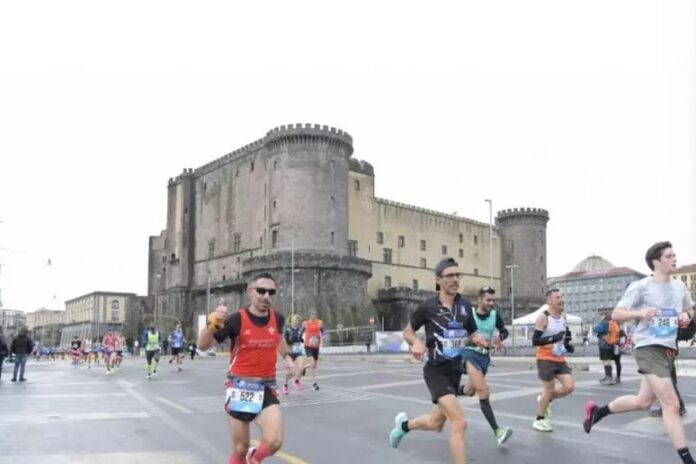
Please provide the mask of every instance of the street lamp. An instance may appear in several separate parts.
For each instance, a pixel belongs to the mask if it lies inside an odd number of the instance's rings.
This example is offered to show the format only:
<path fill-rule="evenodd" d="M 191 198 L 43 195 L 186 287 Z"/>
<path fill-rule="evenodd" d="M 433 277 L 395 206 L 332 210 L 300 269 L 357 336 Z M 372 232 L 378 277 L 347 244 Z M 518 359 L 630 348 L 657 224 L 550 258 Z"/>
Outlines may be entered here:
<path fill-rule="evenodd" d="M 489 284 L 492 289 L 493 286 L 493 234 L 492 223 L 493 219 L 492 214 L 492 198 L 483 200 L 489 204 L 489 271 L 490 277 Z"/>
<path fill-rule="evenodd" d="M 210 304 L 211 284 L 211 273 L 209 269 L 207 272 L 207 292 L 206 313 L 209 317 L 210 311 Z"/>
<path fill-rule="evenodd" d="M 295 311 L 294 306 L 294 263 L 295 265 L 294 258 L 294 232 L 291 238 L 291 315 L 294 315 Z"/>
<path fill-rule="evenodd" d="M 515 315 L 514 292 L 514 270 L 518 265 L 506 265 L 505 267 L 510 270 L 511 278 L 511 290 L 510 294 L 511 308 L 511 313 L 512 335 L 512 347 L 514 351 L 515 345 L 515 330 L 514 323 Z"/>

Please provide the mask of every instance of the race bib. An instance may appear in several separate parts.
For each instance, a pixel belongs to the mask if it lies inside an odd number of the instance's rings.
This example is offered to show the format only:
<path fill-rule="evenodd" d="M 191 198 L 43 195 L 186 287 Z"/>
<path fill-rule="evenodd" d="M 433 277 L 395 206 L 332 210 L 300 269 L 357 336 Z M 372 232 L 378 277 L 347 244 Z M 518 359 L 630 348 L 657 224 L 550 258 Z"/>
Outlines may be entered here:
<path fill-rule="evenodd" d="M 650 328 L 650 335 L 659 338 L 675 338 L 678 328 L 678 313 L 676 309 L 666 308 L 659 308 L 656 315 L 652 320 Z"/>
<path fill-rule="evenodd" d="M 309 346 L 312 347 L 318 347 L 319 345 L 319 338 L 316 336 L 311 336 L 309 339 Z"/>
<path fill-rule="evenodd" d="M 230 412 L 236 412 L 258 414 L 262 411 L 263 405 L 265 386 L 263 382 L 252 381 L 241 379 L 233 379 L 231 385 L 226 392 L 226 409 Z"/>
<path fill-rule="evenodd" d="M 297 342 L 299 343 L 294 343 L 292 346 L 292 354 L 302 354 L 303 346 L 302 348 L 302 343 Z"/>
<path fill-rule="evenodd" d="M 468 332 L 462 328 L 462 324 L 452 320 L 449 325 L 450 329 L 443 330 L 442 344 L 443 348 L 443 356 L 446 358 L 451 359 L 463 356 L 465 348 L 466 338 L 468 336 Z"/>
<path fill-rule="evenodd" d="M 567 351 L 562 340 L 561 342 L 557 342 L 552 345 L 552 354 L 559 357 L 564 355 Z"/>

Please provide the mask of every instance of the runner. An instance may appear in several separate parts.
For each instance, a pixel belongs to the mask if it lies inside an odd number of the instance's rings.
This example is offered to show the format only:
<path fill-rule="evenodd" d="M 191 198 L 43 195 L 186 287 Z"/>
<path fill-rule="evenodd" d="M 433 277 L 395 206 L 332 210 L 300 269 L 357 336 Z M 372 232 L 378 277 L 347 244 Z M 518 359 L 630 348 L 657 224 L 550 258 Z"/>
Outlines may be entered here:
<path fill-rule="evenodd" d="M 291 362 L 290 351 L 283 337 L 284 317 L 273 308 L 271 301 L 277 290 L 274 278 L 268 274 L 260 274 L 251 281 L 246 292 L 251 304 L 228 317 L 227 308 L 221 305 L 208 317 L 208 325 L 198 338 L 198 347 L 205 351 L 216 343 L 221 343 L 229 338 L 232 345 L 225 406 L 231 431 L 233 450 L 228 464 L 257 464 L 280 449 L 283 435 L 281 410 L 279 404 L 276 382 L 276 359 L 279 354 L 283 356 L 286 368 L 290 368 Z M 262 438 L 258 448 L 249 447 L 250 435 L 249 425 L 254 420 L 261 431 Z"/>
<path fill-rule="evenodd" d="M 92 346 L 92 350 L 94 362 L 95 366 L 99 366 L 101 357 L 102 350 L 102 346 L 97 337 L 93 341 Z"/>
<path fill-rule="evenodd" d="M 116 333 L 114 337 L 114 348 L 115 352 L 113 356 L 113 363 L 112 367 L 117 369 L 121 367 L 120 366 L 123 356 L 123 347 L 125 343 L 125 339 L 120 333 Z"/>
<path fill-rule="evenodd" d="M 670 242 L 658 242 L 647 250 L 645 261 L 654 274 L 631 284 L 612 313 L 612 318 L 621 323 L 631 320 L 636 320 L 634 357 L 638 366 L 638 370 L 643 376 L 638 394 L 622 396 L 599 408 L 592 399 L 585 406 L 584 430 L 589 433 L 595 423 L 610 414 L 648 409 L 656 399 L 660 402 L 664 427 L 683 463 L 696 464 L 687 446 L 684 428 L 679 416 L 679 402 L 670 377 L 674 364 L 678 326 L 687 326 L 694 317 L 693 302 L 683 282 L 671 279 L 670 274 L 676 267 L 676 257 Z"/>
<path fill-rule="evenodd" d="M 323 343 L 323 337 L 324 331 L 323 326 L 323 322 L 317 318 L 316 310 L 312 309 L 309 313 L 309 319 L 304 321 L 302 333 L 306 356 L 311 359 L 310 365 L 313 385 L 313 390 L 319 390 L 319 387 L 316 381 L 316 374 L 320 348 Z"/>
<path fill-rule="evenodd" d="M 538 375 L 543 384 L 543 392 L 537 399 L 539 404 L 537 416 L 532 425 L 537 430 L 550 433 L 553 429 L 551 422 L 551 402 L 571 394 L 575 390 L 575 385 L 570 368 L 563 357 L 566 352 L 572 353 L 575 349 L 570 343 L 570 333 L 565 320 L 563 295 L 559 289 L 553 288 L 546 292 L 548 309 L 539 315 L 536 321 L 533 337 L 533 345 L 538 347 L 536 356 Z M 561 384 L 561 388 L 557 390 L 554 385 L 557 378 Z"/>
<path fill-rule="evenodd" d="M 290 369 L 286 369 L 285 380 L 283 387 L 283 394 L 289 395 L 288 382 L 291 377 L 294 377 L 293 385 L 298 390 L 302 389 L 300 379 L 304 365 L 303 350 L 302 329 L 300 326 L 300 319 L 299 315 L 295 314 L 290 317 L 290 326 L 286 327 L 284 333 L 285 342 L 291 349 L 291 358 L 293 363 Z"/>
<path fill-rule="evenodd" d="M 479 290 L 478 297 L 478 307 L 473 313 L 477 328 L 477 332 L 485 339 L 485 346 L 479 346 L 471 342 L 465 346 L 464 359 L 464 370 L 468 376 L 468 384 L 461 389 L 462 395 L 471 396 L 477 393 L 481 410 L 494 433 L 499 445 L 505 443 L 512 434 L 512 430 L 506 427 L 499 427 L 495 418 L 489 399 L 489 389 L 485 379 L 491 361 L 490 354 L 491 347 L 499 347 L 501 342 L 507 338 L 508 332 L 500 315 L 494 308 L 496 302 L 494 289 L 490 287 L 484 287 Z M 499 335 L 495 335 L 496 328 Z"/>
<path fill-rule="evenodd" d="M 77 335 L 74 335 L 71 344 L 71 349 L 72 365 L 76 367 L 79 366 L 81 355 L 81 347 L 82 343 L 79 339 Z"/>
<path fill-rule="evenodd" d="M 88 365 L 88 369 L 91 368 L 91 356 L 92 356 L 91 352 L 92 344 L 91 339 L 87 338 L 85 338 L 82 343 L 83 351 L 83 363 Z"/>
<path fill-rule="evenodd" d="M 172 353 L 172 357 L 169 361 L 170 365 L 175 359 L 178 372 L 182 372 L 182 367 L 184 355 L 183 351 L 185 343 L 184 336 L 180 323 L 177 323 L 175 329 L 170 333 L 169 340 L 170 344 Z"/>
<path fill-rule="evenodd" d="M 153 376 L 157 376 L 157 366 L 159 362 L 161 337 L 160 333 L 155 328 L 152 324 L 146 333 L 143 342 L 146 352 L 146 366 L 147 372 L 146 379 L 150 380 Z"/>
<path fill-rule="evenodd" d="M 395 425 L 389 436 L 389 441 L 392 448 L 397 448 L 405 435 L 412 430 L 427 430 L 440 432 L 448 419 L 450 424 L 449 448 L 453 463 L 462 464 L 466 462 L 466 432 L 467 424 L 462 407 L 456 398 L 462 373 L 461 367 L 467 339 L 482 346 L 485 342 L 481 337 L 475 334 L 476 325 L 472 315 L 471 303 L 460 296 L 458 292 L 461 274 L 457 262 L 452 258 L 446 257 L 435 266 L 437 296 L 425 300 L 412 315 L 404 331 L 404 338 L 411 347 L 412 355 L 418 359 L 424 359 L 423 377 L 431 395 L 434 406 L 431 412 L 409 420 L 405 412 L 400 412 L 394 419 Z M 423 326 L 425 327 L 425 345 L 415 333 Z"/>
<path fill-rule="evenodd" d="M 109 329 L 102 342 L 104 360 L 106 365 L 107 370 L 106 373 L 111 375 L 113 372 L 112 367 L 112 355 L 114 354 L 116 345 L 116 337 L 111 329 Z"/>

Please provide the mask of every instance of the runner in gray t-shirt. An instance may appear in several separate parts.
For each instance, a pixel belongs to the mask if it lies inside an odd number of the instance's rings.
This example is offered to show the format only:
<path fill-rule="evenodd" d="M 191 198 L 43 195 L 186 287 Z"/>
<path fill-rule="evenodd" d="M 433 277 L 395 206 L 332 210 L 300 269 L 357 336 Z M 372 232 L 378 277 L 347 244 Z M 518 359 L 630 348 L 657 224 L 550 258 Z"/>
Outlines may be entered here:
<path fill-rule="evenodd" d="M 658 242 L 649 248 L 645 256 L 646 262 L 654 274 L 630 285 L 612 313 L 612 318 L 620 323 L 631 320 L 637 320 L 638 324 L 634 333 L 635 346 L 634 355 L 640 372 L 643 376 L 638 394 L 622 396 L 599 408 L 591 399 L 585 407 L 584 430 L 589 434 L 593 425 L 609 414 L 648 409 L 656 399 L 660 402 L 664 426 L 683 463 L 696 464 L 687 447 L 684 429 L 679 416 L 679 402 L 670 377 L 676 351 L 676 339 L 678 328 L 688 325 L 694 316 L 693 303 L 683 282 L 671 279 L 670 274 L 676 267 L 676 257 L 670 242 Z"/>

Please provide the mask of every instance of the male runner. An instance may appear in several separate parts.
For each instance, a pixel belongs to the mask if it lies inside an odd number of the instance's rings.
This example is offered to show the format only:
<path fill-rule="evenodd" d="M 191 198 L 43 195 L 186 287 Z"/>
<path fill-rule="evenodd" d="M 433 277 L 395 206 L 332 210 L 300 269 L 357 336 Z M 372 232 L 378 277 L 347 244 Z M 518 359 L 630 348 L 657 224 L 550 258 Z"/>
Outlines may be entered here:
<path fill-rule="evenodd" d="M 159 332 L 155 329 L 154 325 L 151 325 L 145 336 L 143 343 L 146 351 L 146 366 L 147 372 L 146 379 L 150 380 L 153 376 L 157 376 L 157 366 L 159 362 L 160 354 L 160 346 L 162 337 Z"/>
<path fill-rule="evenodd" d="M 279 404 L 276 382 L 276 359 L 279 353 L 284 359 L 286 369 L 291 365 L 290 351 L 283 337 L 284 317 L 272 307 L 271 301 L 277 290 L 275 280 L 268 274 L 259 274 L 250 282 L 246 293 L 250 301 L 250 305 L 229 316 L 225 306 L 218 306 L 208 319 L 208 325 L 198 338 L 199 349 L 208 350 L 215 342 L 221 343 L 230 338 L 232 345 L 227 385 L 227 398 L 224 406 L 231 430 L 233 450 L 228 464 L 257 464 L 280 449 L 282 442 L 282 416 Z M 250 435 L 249 423 L 254 421 L 260 429 L 262 437 L 258 448 L 249 447 Z"/>
<path fill-rule="evenodd" d="M 102 343 L 104 360 L 106 365 L 107 370 L 106 374 L 113 374 L 112 365 L 112 355 L 114 354 L 116 346 L 116 338 L 112 330 L 109 329 L 103 339 Z"/>
<path fill-rule="evenodd" d="M 123 347 L 125 344 L 125 339 L 121 333 L 115 333 L 115 345 L 114 343 L 115 352 L 113 358 L 113 362 L 112 367 L 116 369 L 120 368 L 121 362 L 123 358 Z"/>
<path fill-rule="evenodd" d="M 77 335 L 74 335 L 71 344 L 72 366 L 78 366 L 80 361 L 81 355 L 81 345 L 83 343 L 79 339 Z"/>
<path fill-rule="evenodd" d="M 621 323 L 631 320 L 639 321 L 634 333 L 635 341 L 634 357 L 638 366 L 638 370 L 643 376 L 638 394 L 622 396 L 599 408 L 592 399 L 585 406 L 584 430 L 589 434 L 593 425 L 609 414 L 648 409 L 656 399 L 660 402 L 664 427 L 683 463 L 696 464 L 688 448 L 683 425 L 679 416 L 679 402 L 670 377 L 671 371 L 674 367 L 678 326 L 687 326 L 694 317 L 693 302 L 683 282 L 669 278 L 676 265 L 676 256 L 669 241 L 655 243 L 646 251 L 645 261 L 654 274 L 631 284 L 612 313 L 612 318 Z"/>
<path fill-rule="evenodd" d="M 316 381 L 316 373 L 320 349 L 323 343 L 323 335 L 324 331 L 323 326 L 323 322 L 317 318 L 317 311 L 312 309 L 309 313 L 309 319 L 305 321 L 304 320 L 302 334 L 304 342 L 306 356 L 311 359 L 311 365 L 310 363 L 313 386 L 313 390 L 319 390 L 319 387 Z"/>
<path fill-rule="evenodd" d="M 286 369 L 285 380 L 283 387 L 283 394 L 289 395 L 288 383 L 291 377 L 294 377 L 293 385 L 298 390 L 302 390 L 300 379 L 304 365 L 303 350 L 302 329 L 300 326 L 300 320 L 299 315 L 295 314 L 290 317 L 290 325 L 285 328 L 284 334 L 285 342 L 291 349 L 291 358 L 293 364 L 290 369 Z"/>
<path fill-rule="evenodd" d="M 468 341 L 484 346 L 485 342 L 482 337 L 474 334 L 477 329 L 472 314 L 472 304 L 458 294 L 459 280 L 461 275 L 457 262 L 452 258 L 446 257 L 435 266 L 437 296 L 425 300 L 412 315 L 404 331 L 404 338 L 411 347 L 412 355 L 418 359 L 423 359 L 427 350 L 427 356 L 423 370 L 423 376 L 434 406 L 431 412 L 409 420 L 405 412 L 398 413 L 394 419 L 395 427 L 390 431 L 389 440 L 391 447 L 396 448 L 407 433 L 412 430 L 420 430 L 441 431 L 446 421 L 450 420 L 449 448 L 453 463 L 462 464 L 466 463 L 466 432 L 467 424 L 463 410 L 456 397 L 462 373 L 462 358 Z M 421 327 L 425 327 L 425 345 L 416 334 Z"/>
<path fill-rule="evenodd" d="M 572 353 L 575 349 L 570 343 L 570 332 L 565 322 L 563 296 L 559 289 L 553 288 L 546 292 L 548 309 L 538 316 L 532 341 L 534 346 L 538 346 L 536 356 L 538 375 L 543 384 L 543 392 L 537 399 L 539 404 L 537 416 L 532 425 L 537 430 L 550 433 L 553 429 L 551 422 L 551 402 L 571 394 L 575 390 L 575 385 L 570 368 L 563 357 L 566 352 Z M 556 378 L 561 384 L 561 388 L 556 390 L 555 383 Z"/>
<path fill-rule="evenodd" d="M 500 315 L 494 308 L 496 302 L 494 289 L 490 287 L 482 287 L 478 293 L 478 307 L 473 313 L 477 328 L 476 332 L 482 336 L 486 342 L 483 347 L 470 342 L 465 346 L 466 350 L 463 355 L 465 366 L 464 370 L 468 376 L 468 383 L 461 391 L 463 395 L 470 396 L 477 394 L 482 412 L 494 433 L 500 446 L 512 436 L 512 430 L 506 427 L 499 427 L 495 418 L 489 399 L 489 389 L 485 379 L 490 363 L 490 347 L 497 347 L 508 337 L 508 332 Z M 499 335 L 495 335 L 496 328 Z"/>
<path fill-rule="evenodd" d="M 185 341 L 183 332 L 180 323 L 177 323 L 175 329 L 171 333 L 169 339 L 172 353 L 172 357 L 169 361 L 170 365 L 175 359 L 176 361 L 177 370 L 180 372 L 182 371 L 182 367 L 184 354 L 183 353 Z"/>

